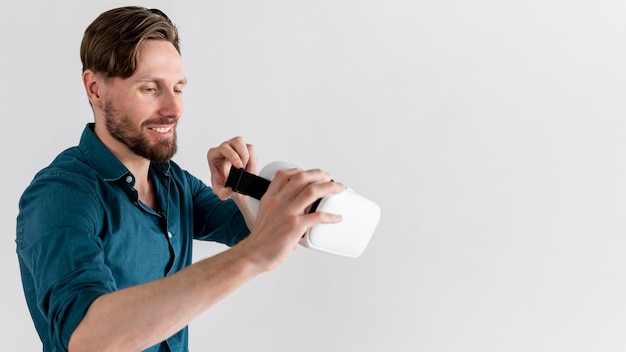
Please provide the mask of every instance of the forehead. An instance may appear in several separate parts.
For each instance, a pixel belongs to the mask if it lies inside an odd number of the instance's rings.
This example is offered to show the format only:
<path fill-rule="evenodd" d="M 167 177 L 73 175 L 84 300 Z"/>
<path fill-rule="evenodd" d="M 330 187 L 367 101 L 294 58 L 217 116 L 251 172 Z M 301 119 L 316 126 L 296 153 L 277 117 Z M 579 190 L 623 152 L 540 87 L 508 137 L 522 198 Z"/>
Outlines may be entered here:
<path fill-rule="evenodd" d="M 161 80 L 171 80 L 180 81 L 185 79 L 181 56 L 176 49 L 170 42 L 163 40 L 148 40 L 143 43 L 139 49 L 137 60 L 137 68 L 132 77 L 139 79 L 144 79 L 148 77 Z"/>

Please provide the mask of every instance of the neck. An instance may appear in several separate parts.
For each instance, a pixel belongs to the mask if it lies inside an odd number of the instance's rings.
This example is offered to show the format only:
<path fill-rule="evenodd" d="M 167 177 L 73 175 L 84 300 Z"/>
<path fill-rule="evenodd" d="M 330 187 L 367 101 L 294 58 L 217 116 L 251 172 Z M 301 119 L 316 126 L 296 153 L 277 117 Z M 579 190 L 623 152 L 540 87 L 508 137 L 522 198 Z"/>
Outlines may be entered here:
<path fill-rule="evenodd" d="M 139 195 L 139 199 L 145 204 L 155 209 L 156 204 L 154 200 L 155 196 L 154 187 L 149 177 L 150 160 L 140 156 L 131 151 L 128 147 L 114 138 L 108 132 L 99 130 L 99 124 L 95 125 L 95 133 L 102 142 L 121 162 L 135 177 L 135 188 Z"/>
<path fill-rule="evenodd" d="M 125 167 L 129 169 L 138 180 L 146 180 L 148 171 L 150 164 L 150 160 L 140 156 L 131 151 L 127 146 L 110 135 L 106 130 L 106 128 L 103 123 L 96 123 L 95 125 L 94 132 L 98 138 L 122 163 Z"/>
<path fill-rule="evenodd" d="M 149 160 L 131 153 L 133 157 L 127 157 L 123 159 L 117 156 L 124 165 L 135 177 L 135 183 L 134 187 L 138 194 L 139 199 L 145 204 L 153 209 L 157 209 L 155 189 L 149 175 L 150 162 Z"/>

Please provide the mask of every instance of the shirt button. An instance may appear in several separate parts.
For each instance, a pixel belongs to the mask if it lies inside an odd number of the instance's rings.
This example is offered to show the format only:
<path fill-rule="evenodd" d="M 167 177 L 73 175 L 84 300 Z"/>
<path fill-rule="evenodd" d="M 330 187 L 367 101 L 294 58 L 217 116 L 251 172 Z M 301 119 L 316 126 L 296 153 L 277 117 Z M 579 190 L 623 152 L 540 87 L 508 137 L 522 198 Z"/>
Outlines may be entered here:
<path fill-rule="evenodd" d="M 168 231 L 167 235 L 169 239 L 170 237 L 170 240 L 173 236 L 173 234 L 172 233 Z"/>
<path fill-rule="evenodd" d="M 128 183 L 132 183 L 133 179 L 133 177 L 129 175 L 125 178 L 125 181 Z"/>

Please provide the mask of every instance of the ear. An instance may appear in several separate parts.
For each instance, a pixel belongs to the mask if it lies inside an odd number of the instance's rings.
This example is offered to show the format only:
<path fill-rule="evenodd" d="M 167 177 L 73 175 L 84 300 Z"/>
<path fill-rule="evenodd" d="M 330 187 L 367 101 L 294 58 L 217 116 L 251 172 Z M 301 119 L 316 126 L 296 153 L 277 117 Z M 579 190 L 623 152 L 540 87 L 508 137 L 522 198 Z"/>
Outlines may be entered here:
<path fill-rule="evenodd" d="M 102 89 L 104 89 L 104 85 L 103 78 L 92 70 L 84 70 L 82 77 L 84 87 L 88 96 L 88 98 L 93 107 L 101 108 L 103 103 L 102 102 Z"/>

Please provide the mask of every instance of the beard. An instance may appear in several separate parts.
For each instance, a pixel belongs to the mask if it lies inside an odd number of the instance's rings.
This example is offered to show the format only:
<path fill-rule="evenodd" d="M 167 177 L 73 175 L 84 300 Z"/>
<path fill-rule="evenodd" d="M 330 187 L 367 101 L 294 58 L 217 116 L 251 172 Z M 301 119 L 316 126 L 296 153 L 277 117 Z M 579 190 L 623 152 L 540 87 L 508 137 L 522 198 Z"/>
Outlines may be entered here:
<path fill-rule="evenodd" d="M 159 139 L 153 146 L 148 138 L 141 128 L 137 133 L 133 133 L 133 125 L 130 118 L 126 115 L 121 115 L 118 110 L 114 107 L 112 102 L 108 101 L 104 105 L 104 115 L 105 125 L 110 135 L 123 144 L 131 151 L 135 154 L 154 162 L 164 162 L 170 160 L 177 151 L 177 139 L 175 130 L 172 138 L 167 138 Z M 142 128 L 147 124 L 170 124 L 177 119 L 164 117 L 145 121 L 141 125 Z"/>

